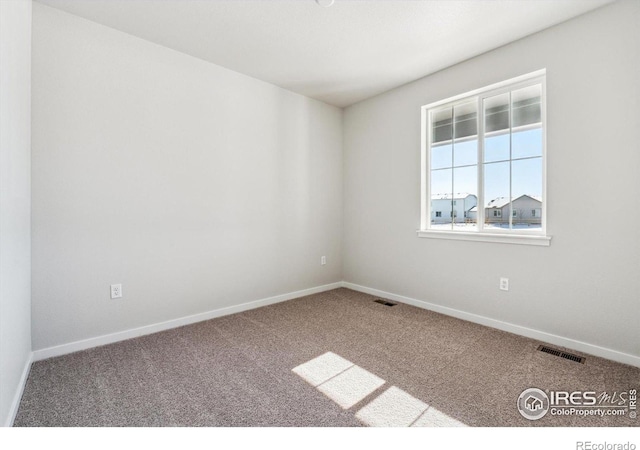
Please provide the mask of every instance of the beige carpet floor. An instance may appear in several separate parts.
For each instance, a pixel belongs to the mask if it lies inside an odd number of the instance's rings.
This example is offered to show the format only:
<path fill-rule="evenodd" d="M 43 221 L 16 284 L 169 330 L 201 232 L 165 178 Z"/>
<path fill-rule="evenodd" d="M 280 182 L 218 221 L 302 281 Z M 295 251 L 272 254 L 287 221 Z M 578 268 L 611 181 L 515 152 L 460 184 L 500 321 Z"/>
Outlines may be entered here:
<path fill-rule="evenodd" d="M 517 410 L 517 399 L 523 390 L 534 387 L 547 391 L 589 391 L 613 393 L 640 389 L 640 369 L 587 355 L 584 365 L 537 351 L 539 342 L 403 304 L 390 307 L 374 302 L 375 297 L 346 289 L 335 290 L 93 349 L 33 363 L 14 426 L 349 426 L 375 425 L 452 426 L 640 426 L 640 420 L 624 416 L 547 416 L 535 421 L 526 420 Z"/>

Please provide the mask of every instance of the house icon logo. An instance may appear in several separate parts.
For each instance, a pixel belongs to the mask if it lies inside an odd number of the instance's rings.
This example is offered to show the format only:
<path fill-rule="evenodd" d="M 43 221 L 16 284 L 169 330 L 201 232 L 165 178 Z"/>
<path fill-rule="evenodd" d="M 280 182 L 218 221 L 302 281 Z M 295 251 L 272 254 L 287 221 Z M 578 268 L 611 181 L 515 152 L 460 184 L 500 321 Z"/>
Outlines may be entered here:
<path fill-rule="evenodd" d="M 532 396 L 534 395 L 530 395 L 526 398 L 525 403 L 525 408 L 531 412 L 535 412 L 543 408 L 543 402 L 539 398 Z"/>
<path fill-rule="evenodd" d="M 536 388 L 530 388 L 523 391 L 518 398 L 517 405 L 518 410 L 522 416 L 529 420 L 537 420 L 545 416 L 549 409 L 549 398 L 545 392 Z"/>

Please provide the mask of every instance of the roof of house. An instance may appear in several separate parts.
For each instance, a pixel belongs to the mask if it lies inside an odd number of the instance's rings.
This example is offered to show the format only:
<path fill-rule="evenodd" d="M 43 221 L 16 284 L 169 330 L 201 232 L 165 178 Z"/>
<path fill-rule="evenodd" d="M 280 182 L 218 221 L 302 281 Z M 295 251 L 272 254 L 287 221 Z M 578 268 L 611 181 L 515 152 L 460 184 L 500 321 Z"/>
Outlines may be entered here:
<path fill-rule="evenodd" d="M 489 202 L 488 203 L 486 207 L 489 208 L 501 208 L 505 206 L 510 202 L 509 198 L 505 197 L 499 197 L 494 199 Z"/>
<path fill-rule="evenodd" d="M 444 194 L 434 194 L 431 196 L 432 200 L 451 200 L 464 199 L 470 196 L 477 197 L 473 194 L 465 193 L 456 193 L 454 194 L 448 193 Z"/>
<path fill-rule="evenodd" d="M 506 197 L 499 197 L 492 200 L 487 204 L 486 208 L 502 208 L 509 204 L 510 200 Z M 535 196 L 526 194 L 523 194 L 513 200 L 514 202 L 523 197 L 528 197 L 541 203 L 541 199 L 539 196 Z"/>

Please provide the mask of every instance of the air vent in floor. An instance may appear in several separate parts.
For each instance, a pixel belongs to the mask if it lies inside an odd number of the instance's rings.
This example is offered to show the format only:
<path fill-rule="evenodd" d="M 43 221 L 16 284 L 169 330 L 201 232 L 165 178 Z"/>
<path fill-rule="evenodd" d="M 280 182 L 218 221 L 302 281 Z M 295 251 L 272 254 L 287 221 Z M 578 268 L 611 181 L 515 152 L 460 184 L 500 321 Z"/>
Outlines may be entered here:
<path fill-rule="evenodd" d="M 540 345 L 536 350 L 546 353 L 566 359 L 576 362 L 584 364 L 586 359 L 586 358 L 582 357 L 572 354 L 568 353 L 542 345 Z"/>
<path fill-rule="evenodd" d="M 374 302 L 387 306 L 393 306 L 397 305 L 397 303 L 393 303 L 381 298 L 374 300 Z"/>

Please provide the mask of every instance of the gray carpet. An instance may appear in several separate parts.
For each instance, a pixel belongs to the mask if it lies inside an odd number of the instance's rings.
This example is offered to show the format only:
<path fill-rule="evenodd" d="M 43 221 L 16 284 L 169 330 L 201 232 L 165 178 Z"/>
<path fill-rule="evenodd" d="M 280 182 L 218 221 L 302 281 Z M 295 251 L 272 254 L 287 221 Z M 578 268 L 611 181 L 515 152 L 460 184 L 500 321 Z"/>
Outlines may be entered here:
<path fill-rule="evenodd" d="M 376 409 L 369 405 L 391 387 L 468 426 L 639 426 L 640 420 L 623 417 L 562 417 L 547 415 L 538 421 L 525 420 L 516 409 L 517 398 L 524 389 L 532 387 L 553 390 L 626 391 L 640 388 L 640 369 L 587 355 L 585 365 L 536 351 L 539 342 L 403 304 L 389 307 L 373 302 L 374 297 L 347 289 L 339 289 L 39 362 L 33 364 L 14 426 L 363 426 L 359 418 Z M 330 351 L 384 380 L 384 384 L 346 410 L 292 370 Z"/>

